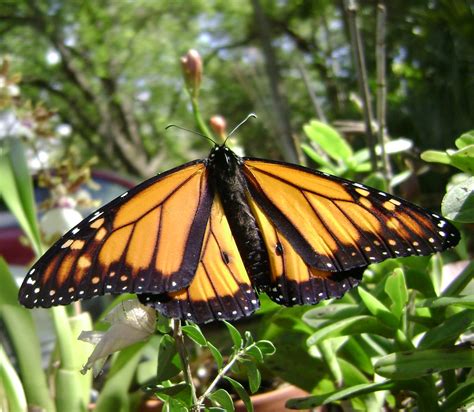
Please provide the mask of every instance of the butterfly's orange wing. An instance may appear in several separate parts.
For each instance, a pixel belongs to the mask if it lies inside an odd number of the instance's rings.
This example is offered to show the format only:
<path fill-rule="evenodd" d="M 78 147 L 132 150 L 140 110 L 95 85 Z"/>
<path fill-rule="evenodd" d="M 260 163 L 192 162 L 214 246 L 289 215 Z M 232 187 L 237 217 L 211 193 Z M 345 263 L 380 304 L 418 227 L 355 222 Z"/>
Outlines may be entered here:
<path fill-rule="evenodd" d="M 259 302 L 243 263 L 234 238 L 231 232 L 227 218 L 224 213 L 220 199 L 216 196 L 214 200 L 210 217 L 206 228 L 200 260 L 195 277 L 189 287 L 178 291 L 161 295 L 155 295 L 147 294 L 140 296 L 140 300 L 147 305 L 152 305 L 167 317 L 186 319 L 197 323 L 201 323 L 218 319 L 235 319 L 252 314 L 259 306 Z"/>
<path fill-rule="evenodd" d="M 179 290 L 189 285 L 194 277 L 199 260 L 202 243 L 214 196 L 208 184 L 206 167 L 202 161 L 195 161 L 149 179 L 98 210 L 65 235 L 39 259 L 29 272 L 20 290 L 20 302 L 27 307 L 49 307 L 56 304 L 67 304 L 75 300 L 108 293 L 144 292 L 161 293 Z"/>
<path fill-rule="evenodd" d="M 287 240 L 297 255 L 301 256 L 306 265 L 323 271 L 342 272 L 382 261 L 388 258 L 412 255 L 427 255 L 455 245 L 459 240 L 459 233 L 451 224 L 438 215 L 422 209 L 404 200 L 366 186 L 290 164 L 246 158 L 242 169 L 246 179 L 251 198 L 256 202 L 274 226 Z M 274 248 L 268 252 L 274 254 Z"/>
<path fill-rule="evenodd" d="M 262 234 L 268 252 L 270 267 L 270 277 L 269 284 L 265 290 L 269 297 L 277 303 L 288 306 L 307 304 L 315 304 L 324 299 L 341 298 L 345 292 L 358 285 L 366 266 L 358 267 L 347 271 L 337 272 L 325 271 L 309 266 L 295 250 L 285 236 L 273 224 L 254 200 L 248 199 L 252 210 Z"/>

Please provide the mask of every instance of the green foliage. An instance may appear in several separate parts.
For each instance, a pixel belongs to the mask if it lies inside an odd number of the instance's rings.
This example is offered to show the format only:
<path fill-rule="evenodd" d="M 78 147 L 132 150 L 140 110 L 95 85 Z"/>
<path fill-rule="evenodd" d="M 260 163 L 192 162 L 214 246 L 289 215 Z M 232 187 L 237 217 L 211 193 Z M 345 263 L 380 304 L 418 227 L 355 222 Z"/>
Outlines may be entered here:
<path fill-rule="evenodd" d="M 231 395 L 227 390 L 219 386 L 225 379 L 243 401 L 249 411 L 253 410 L 248 392 L 239 381 L 229 376 L 231 370 L 238 369 L 244 372 L 250 392 L 254 393 L 259 389 L 261 382 L 261 375 L 257 365 L 261 364 L 267 356 L 272 355 L 275 351 L 273 344 L 266 340 L 255 341 L 249 331 L 243 335 L 230 323 L 223 321 L 233 345 L 231 352 L 228 356 L 224 356 L 219 349 L 207 339 L 198 325 L 190 323 L 181 327 L 179 322 L 174 323 L 175 327 L 179 327 L 188 338 L 202 349 L 208 348 L 216 363 L 217 374 L 207 388 L 199 388 L 201 394 L 197 398 L 195 386 L 191 381 L 181 382 L 178 372 L 187 366 L 182 363 L 180 369 L 175 366 L 178 352 L 186 351 L 185 347 L 177 340 L 168 335 L 163 335 L 160 340 L 160 345 L 158 353 L 158 372 L 153 385 L 148 386 L 147 390 L 152 392 L 163 401 L 165 410 L 175 411 L 174 407 L 184 411 L 189 411 L 205 404 L 206 400 L 210 401 L 215 408 L 223 408 L 227 411 L 234 410 Z"/>
<path fill-rule="evenodd" d="M 312 120 L 307 124 L 303 126 L 303 130 L 313 145 L 301 144 L 305 154 L 317 164 L 321 170 L 334 175 L 350 179 L 354 179 L 362 173 L 367 173 L 371 171 L 370 157 L 368 148 L 364 148 L 354 152 L 350 145 L 342 135 L 335 129 L 329 125 L 316 120 Z M 412 143 L 409 139 L 400 138 L 389 142 L 385 146 L 385 150 L 388 155 L 393 155 L 405 152 L 412 148 Z M 407 178 L 406 172 L 392 178 L 395 182 L 399 183 Z M 367 176 L 366 184 L 376 187 L 380 187 L 380 183 L 371 182 L 370 179 L 374 179 L 375 175 Z M 379 156 L 381 152 L 380 146 L 376 145 L 375 151 Z"/>
<path fill-rule="evenodd" d="M 422 159 L 429 162 L 435 162 L 449 165 L 461 170 L 464 173 L 453 176 L 447 192 L 443 199 L 441 208 L 443 215 L 452 220 L 461 223 L 470 223 L 474 222 L 474 131 L 470 131 L 461 135 L 455 142 L 457 149 L 449 149 L 444 152 L 431 150 L 423 152 L 421 155 Z"/>

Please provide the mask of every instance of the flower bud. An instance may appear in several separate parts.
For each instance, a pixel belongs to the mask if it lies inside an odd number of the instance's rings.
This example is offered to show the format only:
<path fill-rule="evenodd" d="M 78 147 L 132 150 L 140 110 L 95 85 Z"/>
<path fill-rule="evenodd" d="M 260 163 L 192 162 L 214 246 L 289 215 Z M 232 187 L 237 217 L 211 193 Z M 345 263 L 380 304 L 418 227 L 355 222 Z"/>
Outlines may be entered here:
<path fill-rule="evenodd" d="M 181 63 L 184 77 L 188 90 L 192 97 L 196 98 L 198 94 L 201 82 L 202 76 L 202 61 L 201 57 L 197 51 L 191 48 L 187 53 L 187 54 L 181 57 Z"/>
<path fill-rule="evenodd" d="M 210 120 L 210 124 L 214 132 L 223 140 L 227 137 L 226 126 L 227 126 L 226 121 L 224 117 L 219 115 L 213 115 Z"/>

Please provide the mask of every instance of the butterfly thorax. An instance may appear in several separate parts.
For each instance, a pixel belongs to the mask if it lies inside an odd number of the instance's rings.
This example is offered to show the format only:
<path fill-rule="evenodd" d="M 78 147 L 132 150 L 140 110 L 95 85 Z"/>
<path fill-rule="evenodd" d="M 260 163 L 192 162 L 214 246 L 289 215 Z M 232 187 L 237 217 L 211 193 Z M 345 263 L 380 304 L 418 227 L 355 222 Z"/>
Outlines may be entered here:
<path fill-rule="evenodd" d="M 236 240 L 237 245 L 247 271 L 257 289 L 262 290 L 268 285 L 269 274 L 269 259 L 260 230 L 248 204 L 247 198 L 249 194 L 247 185 L 241 171 L 242 159 L 225 146 L 215 146 L 209 157 L 208 164 L 210 183 L 214 191 L 221 201 L 233 235 Z"/>

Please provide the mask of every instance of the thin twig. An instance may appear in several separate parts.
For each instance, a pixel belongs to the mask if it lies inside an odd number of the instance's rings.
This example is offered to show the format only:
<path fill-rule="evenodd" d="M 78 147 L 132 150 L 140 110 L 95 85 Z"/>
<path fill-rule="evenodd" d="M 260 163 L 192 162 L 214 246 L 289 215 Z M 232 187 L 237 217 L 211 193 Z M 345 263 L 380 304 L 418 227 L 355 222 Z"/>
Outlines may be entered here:
<path fill-rule="evenodd" d="M 378 143 L 381 148 L 382 172 L 387 184 L 389 191 L 391 191 L 391 186 L 392 172 L 389 158 L 384 146 L 387 140 L 386 125 L 386 49 L 385 45 L 386 27 L 386 9 L 384 4 L 381 1 L 377 6 L 377 19 L 376 42 L 376 60 L 377 82 L 377 95 L 376 104 L 378 129 L 377 133 L 378 139 Z"/>
<path fill-rule="evenodd" d="M 303 64 L 299 61 L 297 61 L 296 65 L 301 75 L 313 106 L 316 113 L 318 117 L 322 122 L 327 123 L 327 119 L 323 111 L 320 103 L 317 97 L 313 87 L 311 83 L 307 72 Z"/>
<path fill-rule="evenodd" d="M 181 327 L 181 321 L 178 319 L 172 319 L 173 335 L 176 343 L 176 347 L 180 358 L 183 370 L 185 382 L 190 385 L 193 404 L 197 404 L 198 402 L 195 385 L 194 385 L 192 377 L 191 369 L 187 352 L 184 341 L 184 338 Z"/>
<path fill-rule="evenodd" d="M 372 126 L 374 117 L 372 112 L 369 89 L 367 77 L 367 73 L 360 32 L 357 26 L 356 17 L 357 7 L 354 0 L 346 0 L 346 10 L 347 10 L 351 41 L 356 65 L 356 69 L 360 91 L 363 103 L 364 119 L 372 169 L 375 173 L 377 169 L 377 161 L 375 149 L 375 140 Z"/>

